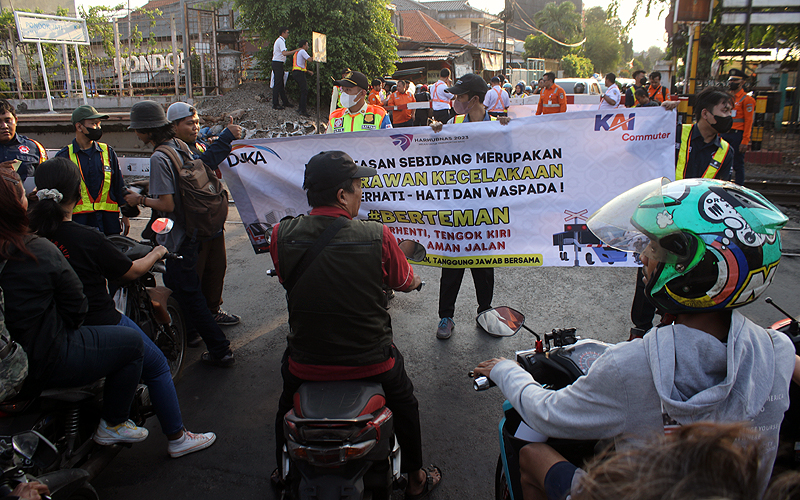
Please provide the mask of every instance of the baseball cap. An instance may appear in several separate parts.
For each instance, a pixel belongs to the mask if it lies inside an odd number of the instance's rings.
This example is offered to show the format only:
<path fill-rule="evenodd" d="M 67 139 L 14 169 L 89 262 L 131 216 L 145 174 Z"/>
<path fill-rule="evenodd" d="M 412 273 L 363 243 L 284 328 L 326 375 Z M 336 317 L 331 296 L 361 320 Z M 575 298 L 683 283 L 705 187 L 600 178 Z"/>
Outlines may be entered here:
<path fill-rule="evenodd" d="M 108 119 L 110 115 L 100 114 L 94 107 L 87 105 L 81 105 L 73 111 L 71 118 L 73 124 L 88 119 Z"/>
<path fill-rule="evenodd" d="M 729 77 L 736 77 L 745 78 L 745 74 L 742 70 L 737 68 L 732 68 L 734 69 L 729 70 Z"/>
<path fill-rule="evenodd" d="M 369 80 L 363 73 L 350 71 L 351 72 L 346 73 L 342 79 L 334 81 L 335 85 L 342 87 L 359 87 L 365 90 L 369 90 Z"/>
<path fill-rule="evenodd" d="M 469 73 L 458 78 L 456 84 L 444 90 L 447 92 L 454 95 L 458 95 L 468 93 L 468 92 L 481 93 L 485 94 L 488 90 L 488 86 L 481 76 L 474 73 Z"/>
<path fill-rule="evenodd" d="M 196 113 L 196 109 L 192 106 L 187 103 L 183 102 L 175 102 L 168 107 L 167 114 L 167 121 L 174 122 L 187 117 L 192 116 Z"/>
<path fill-rule="evenodd" d="M 334 187 L 349 179 L 375 176 L 378 172 L 375 168 L 357 165 L 347 153 L 340 151 L 325 151 L 313 156 L 306 165 L 304 177 L 303 189 L 314 191 L 320 191 Z"/>

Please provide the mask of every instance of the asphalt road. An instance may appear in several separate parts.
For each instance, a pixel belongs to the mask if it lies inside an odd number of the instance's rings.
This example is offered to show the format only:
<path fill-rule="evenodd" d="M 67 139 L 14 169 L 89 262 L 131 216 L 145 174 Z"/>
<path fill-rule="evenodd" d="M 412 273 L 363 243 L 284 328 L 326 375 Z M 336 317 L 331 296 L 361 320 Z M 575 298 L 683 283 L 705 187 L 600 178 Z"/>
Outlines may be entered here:
<path fill-rule="evenodd" d="M 271 266 L 270 256 L 254 254 L 233 207 L 227 229 L 228 268 L 223 308 L 242 317 L 242 324 L 226 329 L 238 362 L 232 369 L 211 368 L 200 363 L 201 348 L 189 350 L 182 379 L 177 386 L 185 426 L 192 431 L 214 431 L 218 441 L 207 450 L 172 460 L 166 452 L 166 440 L 155 417 L 148 422 L 149 440 L 122 451 L 93 482 L 102 499 L 128 500 L 155 499 L 276 499 L 269 485 L 269 475 L 275 466 L 272 428 L 281 385 L 279 365 L 288 329 L 284 292 L 277 280 L 264 275 Z M 439 269 L 419 265 L 416 270 L 428 284 L 420 293 L 398 294 L 390 305 L 396 344 L 403 354 L 420 403 L 425 460 L 443 469 L 443 482 L 432 499 L 493 499 L 494 472 L 498 452 L 497 429 L 503 398 L 497 389 L 475 394 L 466 373 L 480 361 L 498 356 L 512 357 L 515 351 L 532 347 L 532 337 L 524 331 L 511 338 L 495 339 L 480 331 L 474 321 L 476 302 L 471 278 L 465 276 L 456 310 L 456 331 L 448 341 L 436 340 Z M 538 332 L 560 327 L 576 327 L 580 335 L 615 343 L 627 339 L 635 273 L 633 268 L 580 268 L 497 268 L 494 306 L 511 305 L 526 314 L 526 324 Z M 800 314 L 798 278 L 800 274 L 800 258 L 784 258 L 773 284 L 766 293 L 794 315 Z M 769 325 L 782 316 L 762 300 L 739 310 L 761 325 Z M 784 248 L 800 249 L 800 232 L 784 232 Z M 135 221 L 133 234 L 138 234 L 143 222 Z"/>

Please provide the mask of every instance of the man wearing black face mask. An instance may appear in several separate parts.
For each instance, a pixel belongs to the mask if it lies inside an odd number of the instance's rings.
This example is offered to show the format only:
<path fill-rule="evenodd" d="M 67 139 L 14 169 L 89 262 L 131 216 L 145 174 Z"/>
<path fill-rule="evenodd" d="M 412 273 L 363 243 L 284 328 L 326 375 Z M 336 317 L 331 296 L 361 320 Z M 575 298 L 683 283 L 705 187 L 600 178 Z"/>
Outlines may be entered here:
<path fill-rule="evenodd" d="M 731 96 L 726 92 L 715 87 L 708 87 L 697 95 L 694 107 L 694 124 L 677 125 L 675 151 L 676 167 L 675 180 L 690 178 L 714 178 L 727 181 L 731 180 L 733 161 L 733 151 L 728 142 L 720 138 L 719 134 L 727 132 L 731 127 L 732 122 L 731 111 L 732 107 Z M 640 338 L 650 330 L 656 310 L 646 296 L 642 267 L 639 269 L 631 312 L 631 319 L 634 324 L 630 331 L 630 339 Z"/>
<path fill-rule="evenodd" d="M 745 75 L 742 70 L 734 68 L 729 71 L 728 87 L 733 97 L 733 109 L 732 113 L 733 123 L 730 131 L 722 136 L 731 146 L 735 150 L 733 164 L 735 182 L 742 185 L 745 179 L 744 164 L 744 154 L 748 151 L 755 110 L 755 99 L 747 94 L 743 88 Z"/>
<path fill-rule="evenodd" d="M 120 223 L 119 202 L 124 203 L 125 190 L 123 178 L 116 155 L 113 149 L 106 144 L 98 142 L 102 136 L 101 120 L 109 118 L 109 115 L 100 114 L 93 106 L 81 105 L 72 112 L 72 122 L 75 128 L 75 138 L 71 144 L 61 149 L 56 155 L 69 159 L 79 167 L 82 176 L 81 189 L 81 197 L 73 213 L 73 221 L 82 224 L 96 228 L 107 235 L 123 233 L 127 235 L 130 225 L 128 219 L 123 216 Z"/>

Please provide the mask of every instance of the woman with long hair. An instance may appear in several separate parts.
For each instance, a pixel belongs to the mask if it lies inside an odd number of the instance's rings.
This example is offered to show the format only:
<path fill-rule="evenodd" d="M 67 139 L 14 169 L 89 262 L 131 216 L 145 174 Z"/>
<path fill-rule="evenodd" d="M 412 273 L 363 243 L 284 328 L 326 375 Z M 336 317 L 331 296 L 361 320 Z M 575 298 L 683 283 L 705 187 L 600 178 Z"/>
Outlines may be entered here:
<path fill-rule="evenodd" d="M 83 292 L 81 282 L 60 251 L 49 240 L 28 234 L 27 200 L 24 188 L 18 175 L 10 169 L 0 169 L 0 259 L 7 261 L 0 275 L 0 282 L 5 298 L 5 322 L 11 337 L 21 345 L 28 356 L 29 372 L 23 391 L 38 391 L 45 388 L 81 386 L 105 377 L 102 417 L 94 436 L 95 440 L 104 444 L 140 442 L 147 438 L 148 432 L 127 419 L 142 370 L 143 349 L 140 335 L 130 328 L 118 326 L 81 326 L 87 311 L 87 299 Z"/>
<path fill-rule="evenodd" d="M 167 254 L 166 248 L 159 245 L 143 258 L 132 261 L 103 234 L 95 229 L 72 221 L 73 210 L 80 198 L 80 173 L 77 166 L 66 158 L 56 157 L 37 166 L 36 181 L 39 200 L 31 211 L 31 230 L 53 242 L 62 252 L 81 280 L 89 305 L 85 321 L 86 325 L 122 325 L 138 331 L 144 346 L 142 377 L 148 387 L 162 430 L 168 439 L 168 453 L 175 458 L 207 448 L 216 440 L 214 433 L 190 433 L 184 428 L 177 396 L 167 361 L 163 353 L 137 324 L 116 309 L 114 301 L 108 292 L 107 281 L 129 281 L 141 276 Z"/>

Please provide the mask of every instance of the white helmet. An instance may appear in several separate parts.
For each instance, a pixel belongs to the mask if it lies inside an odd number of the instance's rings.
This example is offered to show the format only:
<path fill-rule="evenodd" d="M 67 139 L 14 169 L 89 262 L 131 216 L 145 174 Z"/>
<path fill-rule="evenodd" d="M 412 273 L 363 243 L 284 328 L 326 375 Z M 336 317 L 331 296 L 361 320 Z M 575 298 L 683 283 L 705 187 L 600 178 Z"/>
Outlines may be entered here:
<path fill-rule="evenodd" d="M 187 117 L 192 116 L 196 113 L 196 109 L 192 106 L 187 103 L 183 102 L 175 102 L 168 107 L 167 114 L 167 120 L 173 123 L 177 121 Z"/>

